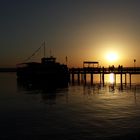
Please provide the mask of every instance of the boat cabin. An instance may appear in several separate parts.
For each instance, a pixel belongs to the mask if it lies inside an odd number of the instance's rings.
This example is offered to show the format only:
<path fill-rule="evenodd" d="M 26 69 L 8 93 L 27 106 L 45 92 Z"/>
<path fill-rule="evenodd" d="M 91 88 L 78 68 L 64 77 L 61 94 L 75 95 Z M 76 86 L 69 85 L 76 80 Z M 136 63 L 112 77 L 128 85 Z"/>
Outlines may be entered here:
<path fill-rule="evenodd" d="M 41 63 L 45 64 L 49 64 L 56 63 L 56 58 L 52 56 L 46 58 L 44 57 L 41 59 Z"/>

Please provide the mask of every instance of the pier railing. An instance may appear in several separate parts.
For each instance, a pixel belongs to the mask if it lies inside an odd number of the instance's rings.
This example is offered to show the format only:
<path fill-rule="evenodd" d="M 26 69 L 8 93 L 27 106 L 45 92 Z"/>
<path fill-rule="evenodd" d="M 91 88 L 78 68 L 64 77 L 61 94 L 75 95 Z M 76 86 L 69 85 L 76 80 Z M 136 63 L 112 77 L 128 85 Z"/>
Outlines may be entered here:
<path fill-rule="evenodd" d="M 84 73 L 88 74 L 92 73 L 93 74 L 98 74 L 102 73 L 107 74 L 111 73 L 118 74 L 124 73 L 122 74 L 140 74 L 140 67 L 121 67 L 123 68 L 119 67 L 121 68 L 117 67 L 115 67 L 111 68 L 113 67 L 103 68 L 105 67 L 93 68 L 87 67 L 85 68 L 70 68 L 69 70 L 72 75 L 72 73 L 75 74 L 79 74 L 77 73 L 84 74 Z"/>

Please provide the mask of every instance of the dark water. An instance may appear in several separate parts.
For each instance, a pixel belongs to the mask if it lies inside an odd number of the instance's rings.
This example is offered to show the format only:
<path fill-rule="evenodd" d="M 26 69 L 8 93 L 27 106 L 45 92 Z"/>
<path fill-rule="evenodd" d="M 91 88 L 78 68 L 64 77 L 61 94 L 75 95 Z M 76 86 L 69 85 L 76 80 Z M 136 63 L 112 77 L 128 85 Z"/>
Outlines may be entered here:
<path fill-rule="evenodd" d="M 50 89 L 49 87 L 44 89 L 33 87 L 29 84 L 28 86 L 19 84 L 16 80 L 16 75 L 12 73 L 0 73 L 0 139 L 20 139 L 18 140 L 27 139 L 44 139 L 48 140 L 54 139 L 71 140 L 75 140 L 79 139 L 83 140 L 100 139 L 98 140 L 107 139 L 140 139 L 140 85 L 131 85 L 131 89 L 129 85 L 124 86 L 122 90 L 118 84 L 114 88 L 110 85 L 105 85 L 104 87 L 99 84 L 91 85 L 90 84 L 85 86 L 76 84 L 71 86 L 71 84 L 67 87 Z"/>

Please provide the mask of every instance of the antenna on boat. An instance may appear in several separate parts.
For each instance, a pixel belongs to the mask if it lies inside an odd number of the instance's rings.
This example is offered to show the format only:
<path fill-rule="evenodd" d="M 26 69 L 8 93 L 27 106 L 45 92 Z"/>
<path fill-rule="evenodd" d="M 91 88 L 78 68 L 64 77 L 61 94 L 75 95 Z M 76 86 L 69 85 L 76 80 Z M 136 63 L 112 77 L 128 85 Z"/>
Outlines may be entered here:
<path fill-rule="evenodd" d="M 66 66 L 68 61 L 68 60 L 67 56 L 65 57 L 66 61 Z"/>
<path fill-rule="evenodd" d="M 52 56 L 52 52 L 50 48 L 50 58 Z"/>
<path fill-rule="evenodd" d="M 43 44 L 44 48 L 44 58 L 46 56 L 45 51 L 46 51 L 45 48 L 45 40 Z"/>

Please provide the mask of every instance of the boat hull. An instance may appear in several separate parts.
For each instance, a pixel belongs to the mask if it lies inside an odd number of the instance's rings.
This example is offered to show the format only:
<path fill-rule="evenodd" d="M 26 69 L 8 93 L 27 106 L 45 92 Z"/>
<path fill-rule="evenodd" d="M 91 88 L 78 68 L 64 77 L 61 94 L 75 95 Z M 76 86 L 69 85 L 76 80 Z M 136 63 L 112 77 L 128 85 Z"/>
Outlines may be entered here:
<path fill-rule="evenodd" d="M 30 63 L 29 65 L 29 62 L 26 66 L 22 67 L 18 67 L 17 70 L 17 78 L 20 80 L 32 81 L 37 82 L 54 83 L 62 83 L 69 82 L 70 76 L 68 69 L 66 65 L 48 65 L 36 63 L 32 64 Z"/>

